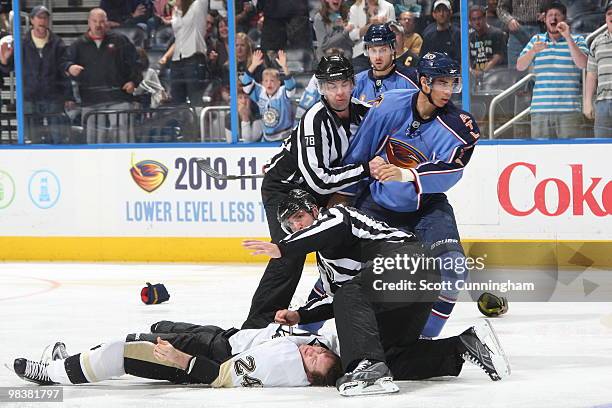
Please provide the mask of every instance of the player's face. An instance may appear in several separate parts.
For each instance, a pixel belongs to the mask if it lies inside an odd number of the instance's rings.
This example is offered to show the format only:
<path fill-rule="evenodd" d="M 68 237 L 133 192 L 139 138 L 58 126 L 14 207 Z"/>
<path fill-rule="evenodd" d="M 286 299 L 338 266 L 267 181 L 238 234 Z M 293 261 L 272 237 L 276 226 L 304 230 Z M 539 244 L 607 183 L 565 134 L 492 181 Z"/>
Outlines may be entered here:
<path fill-rule="evenodd" d="M 457 86 L 457 82 L 458 78 L 448 77 L 442 77 L 438 78 L 434 78 L 431 89 L 431 96 L 436 106 L 439 107 L 445 106 L 449 101 L 452 95 L 453 91 Z"/>
<path fill-rule="evenodd" d="M 333 366 L 337 358 L 332 352 L 320 346 L 300 345 L 299 348 L 302 358 L 304 367 L 307 374 L 310 378 L 310 374 L 325 375 Z"/>
<path fill-rule="evenodd" d="M 371 64 L 376 70 L 383 70 L 389 67 L 392 62 L 393 56 L 393 50 L 390 45 L 386 44 L 387 45 L 373 46 L 369 46 L 367 49 L 368 56 Z"/>
<path fill-rule="evenodd" d="M 269 74 L 265 74 L 262 79 L 262 85 L 265 89 L 268 95 L 273 95 L 280 87 L 280 80 L 274 75 Z"/>
<path fill-rule="evenodd" d="M 545 16 L 545 22 L 548 33 L 553 34 L 557 34 L 558 32 L 557 28 L 557 24 L 565 20 L 565 16 L 561 12 L 559 9 L 552 9 L 548 10 Z"/>
<path fill-rule="evenodd" d="M 314 223 L 315 217 L 310 213 L 304 210 L 300 210 L 287 219 L 287 225 L 292 232 L 296 232 L 308 227 Z"/>
<path fill-rule="evenodd" d="M 324 96 L 333 109 L 342 111 L 348 108 L 353 90 L 353 82 L 350 80 L 342 80 L 340 81 L 335 81 L 325 82 L 323 85 Z"/>

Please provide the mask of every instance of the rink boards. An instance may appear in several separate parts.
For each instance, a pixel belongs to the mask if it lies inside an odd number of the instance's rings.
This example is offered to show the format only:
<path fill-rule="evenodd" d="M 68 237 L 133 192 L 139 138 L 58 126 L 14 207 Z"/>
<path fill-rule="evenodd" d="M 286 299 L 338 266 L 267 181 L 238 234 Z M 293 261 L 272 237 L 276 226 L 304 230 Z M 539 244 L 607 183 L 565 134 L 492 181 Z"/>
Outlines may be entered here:
<path fill-rule="evenodd" d="M 231 174 L 256 174 L 278 147 L 237 147 L 201 148 L 197 147 L 72 149 L 5 149 L 0 151 L 0 260 L 43 260 L 189 262 L 245 261 L 254 259 L 238 245 L 244 237 L 267 237 L 267 227 L 259 190 L 261 180 L 221 181 L 212 179 L 198 170 L 194 160 L 199 157 L 209 158 L 211 165 L 220 172 Z M 612 266 L 612 173 L 608 164 L 612 151 L 612 144 L 488 144 L 478 146 L 461 180 L 449 193 L 466 250 L 475 255 L 487 255 L 489 264 L 522 265 L 542 265 L 546 264 Z"/>

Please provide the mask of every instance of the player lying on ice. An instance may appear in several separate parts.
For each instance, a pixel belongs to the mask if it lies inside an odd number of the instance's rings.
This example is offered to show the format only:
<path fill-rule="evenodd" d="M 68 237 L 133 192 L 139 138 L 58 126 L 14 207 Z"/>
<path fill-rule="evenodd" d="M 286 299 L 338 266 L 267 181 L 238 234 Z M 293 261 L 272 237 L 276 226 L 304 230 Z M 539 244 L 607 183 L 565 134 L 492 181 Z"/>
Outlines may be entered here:
<path fill-rule="evenodd" d="M 343 369 L 346 374 L 337 381 L 336 386 L 342 395 L 357 395 L 394 392 L 399 391 L 392 379 L 416 380 L 440 376 L 458 376 L 465 360 L 473 361 L 487 372 L 491 379 L 498 380 L 510 373 L 509 365 L 493 330 L 488 322 L 450 338 L 435 340 L 422 340 L 420 335 L 429 317 L 430 311 L 439 294 L 439 290 L 416 290 L 398 294 L 394 291 L 374 293 L 371 289 L 374 279 L 390 282 L 399 277 L 402 282 L 419 282 L 440 283 L 440 272 L 434 266 L 429 269 L 422 262 L 410 271 L 403 269 L 395 273 L 386 265 L 387 270 L 374 273 L 372 266 L 378 260 L 388 261 L 397 259 L 418 257 L 429 252 L 411 234 L 388 226 L 351 207 L 337 205 L 327 209 L 318 207 L 313 196 L 302 190 L 292 190 L 278 206 L 278 222 L 291 234 L 276 243 L 257 241 L 245 241 L 244 246 L 255 251 L 254 254 L 265 254 L 278 259 L 287 254 L 295 256 L 316 252 L 317 264 L 326 294 L 319 303 L 311 302 L 297 311 L 281 310 L 276 313 L 276 322 L 292 325 L 324 320 L 334 316 L 339 339 Z"/>
<path fill-rule="evenodd" d="M 313 385 L 333 385 L 342 374 L 339 358 L 337 337 L 332 333 L 317 335 L 296 329 L 291 333 L 282 325 L 274 323 L 263 329 L 225 330 L 218 327 L 161 321 L 152 325 L 150 333 L 129 334 L 126 339 L 101 344 L 81 353 L 69 356 L 63 343 L 57 342 L 48 360 L 37 362 L 18 357 L 14 362 L 14 371 L 23 379 L 42 385 L 69 384 L 81 384 L 101 381 L 126 374 L 144 378 L 166 380 L 175 383 L 201 383 L 219 387 L 295 387 Z M 422 351 L 406 348 L 397 350 L 389 364 L 396 374 L 396 379 L 421 379 L 439 375 L 458 375 L 465 360 L 471 361 L 482 368 L 494 380 L 503 374 L 499 367 L 504 356 L 490 326 L 485 324 L 467 330 L 458 336 L 430 342 L 432 353 L 417 355 Z M 357 371 L 360 375 L 354 382 L 368 382 L 381 366 L 374 365 L 368 370 Z M 393 384 L 391 380 L 371 385 L 362 394 L 373 393 L 383 383 L 385 393 Z M 342 395 L 361 395 L 354 388 Z M 415 375 L 415 364 L 423 367 L 419 375 Z"/>

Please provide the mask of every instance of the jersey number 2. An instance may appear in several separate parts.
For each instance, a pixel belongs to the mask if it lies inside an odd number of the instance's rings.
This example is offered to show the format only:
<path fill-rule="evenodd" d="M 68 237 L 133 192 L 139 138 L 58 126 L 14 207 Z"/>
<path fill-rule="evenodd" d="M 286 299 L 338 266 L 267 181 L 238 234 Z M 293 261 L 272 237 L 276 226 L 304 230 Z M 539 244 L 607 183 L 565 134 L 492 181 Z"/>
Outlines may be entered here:
<path fill-rule="evenodd" d="M 253 372 L 256 368 L 255 359 L 251 356 L 246 356 L 246 360 L 241 358 L 234 362 L 234 369 L 237 375 L 242 377 L 241 385 L 244 387 L 260 387 L 264 385 L 262 383 L 259 379 L 252 377 L 247 374 Z"/>

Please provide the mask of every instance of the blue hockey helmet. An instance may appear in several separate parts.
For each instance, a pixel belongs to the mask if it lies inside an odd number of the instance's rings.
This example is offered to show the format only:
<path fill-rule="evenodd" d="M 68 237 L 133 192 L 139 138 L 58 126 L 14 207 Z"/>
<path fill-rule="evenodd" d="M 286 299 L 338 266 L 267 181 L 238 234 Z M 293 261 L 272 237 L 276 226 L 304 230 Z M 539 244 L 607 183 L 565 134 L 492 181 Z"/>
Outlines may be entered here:
<path fill-rule="evenodd" d="M 420 60 L 417 66 L 417 71 L 419 76 L 425 76 L 428 78 L 434 79 L 438 77 L 461 77 L 460 64 L 444 53 L 436 52 L 431 52 L 424 55 Z"/>
<path fill-rule="evenodd" d="M 366 48 L 370 46 L 387 45 L 388 43 L 391 47 L 395 47 L 396 36 L 388 24 L 372 24 L 368 29 L 364 37 L 364 44 Z"/>

